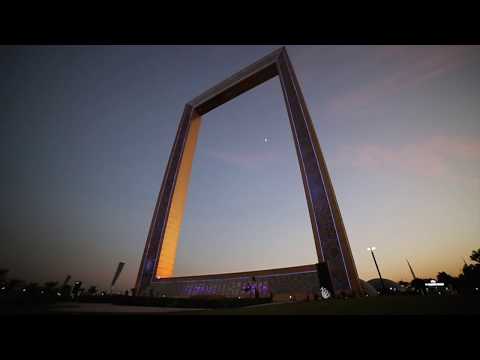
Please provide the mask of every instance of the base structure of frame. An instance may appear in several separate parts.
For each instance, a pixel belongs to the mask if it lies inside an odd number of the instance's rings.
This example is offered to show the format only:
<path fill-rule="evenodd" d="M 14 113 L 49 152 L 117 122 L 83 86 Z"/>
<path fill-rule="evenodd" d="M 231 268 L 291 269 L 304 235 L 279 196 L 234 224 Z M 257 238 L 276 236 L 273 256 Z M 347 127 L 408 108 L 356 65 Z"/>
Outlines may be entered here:
<path fill-rule="evenodd" d="M 195 148 L 202 119 L 202 115 L 266 81 L 279 75 L 291 127 L 306 197 L 319 264 L 325 267 L 329 276 L 328 283 L 335 294 L 342 294 L 358 295 L 362 292 L 356 268 L 345 229 L 331 181 L 315 130 L 296 76 L 285 48 L 280 48 L 213 87 L 186 104 L 174 141 L 155 208 L 139 270 L 135 289 L 138 295 L 146 294 L 147 289 L 172 277 L 176 253 Z"/>

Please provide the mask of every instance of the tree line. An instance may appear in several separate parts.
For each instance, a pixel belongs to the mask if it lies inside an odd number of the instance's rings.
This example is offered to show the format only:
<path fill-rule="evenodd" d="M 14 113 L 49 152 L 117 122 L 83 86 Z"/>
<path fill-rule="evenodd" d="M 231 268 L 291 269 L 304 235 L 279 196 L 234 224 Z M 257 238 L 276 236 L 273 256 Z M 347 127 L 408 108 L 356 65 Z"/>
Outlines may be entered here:
<path fill-rule="evenodd" d="M 61 284 L 57 281 L 47 281 L 43 285 L 33 282 L 28 283 L 19 279 L 7 279 L 8 269 L 0 269 L 0 301 L 7 301 L 12 299 L 19 300 L 23 299 L 44 302 L 59 301 L 71 301 L 83 297 L 103 296 L 110 295 L 105 291 L 101 291 L 94 285 L 84 288 L 81 281 L 76 281 L 72 286 L 68 283 L 70 276 Z M 462 271 L 458 276 L 453 276 L 443 271 L 437 274 L 437 281 L 452 289 L 455 293 L 462 294 L 480 294 L 480 248 L 472 251 L 470 257 L 472 264 L 464 264 Z M 400 285 L 408 286 L 418 293 L 424 293 L 429 279 L 414 278 L 410 283 L 400 281 Z M 125 291 L 123 295 L 135 295 L 134 289 Z"/>

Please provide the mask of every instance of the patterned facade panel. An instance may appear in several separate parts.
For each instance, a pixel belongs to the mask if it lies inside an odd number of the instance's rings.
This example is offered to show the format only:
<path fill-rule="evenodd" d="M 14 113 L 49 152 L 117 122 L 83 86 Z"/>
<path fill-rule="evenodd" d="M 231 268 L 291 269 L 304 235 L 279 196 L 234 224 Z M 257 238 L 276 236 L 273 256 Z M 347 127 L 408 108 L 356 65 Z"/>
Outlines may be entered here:
<path fill-rule="evenodd" d="M 255 289 L 257 289 L 261 297 L 268 297 L 272 295 L 300 293 L 310 294 L 319 293 L 320 291 L 318 276 L 316 271 L 308 271 L 310 272 L 287 274 L 274 274 L 259 276 L 255 276 L 255 282 L 250 276 L 229 278 L 186 280 L 172 278 L 158 281 L 151 285 L 151 289 L 155 296 L 178 297 L 206 296 L 241 297 L 255 297 Z"/>
<path fill-rule="evenodd" d="M 292 118 L 294 138 L 298 143 L 300 150 L 299 161 L 303 163 L 301 169 L 305 174 L 307 185 L 307 191 L 309 195 L 306 200 L 312 202 L 312 206 L 309 210 L 314 212 L 312 217 L 318 226 L 314 227 L 317 232 L 316 240 L 320 242 L 319 246 L 323 252 L 323 256 L 328 263 L 333 286 L 336 291 L 345 290 L 349 290 L 350 288 L 344 263 L 341 253 L 340 246 L 332 212 L 330 206 L 316 152 L 308 127 L 308 122 L 311 121 L 306 108 L 302 109 L 301 95 L 295 87 L 296 80 L 289 66 L 288 58 L 279 63 L 280 73 L 286 101 L 289 114 Z"/>

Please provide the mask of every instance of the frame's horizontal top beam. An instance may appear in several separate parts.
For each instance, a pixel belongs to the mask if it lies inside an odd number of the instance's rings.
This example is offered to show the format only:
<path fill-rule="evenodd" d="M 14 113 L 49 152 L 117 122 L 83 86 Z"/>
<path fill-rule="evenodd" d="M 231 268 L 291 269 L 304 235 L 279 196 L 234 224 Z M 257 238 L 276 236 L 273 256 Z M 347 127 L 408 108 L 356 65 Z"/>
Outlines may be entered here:
<path fill-rule="evenodd" d="M 281 52 L 285 50 L 283 47 L 274 51 L 265 57 L 250 65 L 213 87 L 204 92 L 189 102 L 188 104 L 194 107 L 198 114 L 202 115 L 215 108 L 225 103 L 239 95 L 274 77 L 278 74 L 276 63 Z"/>

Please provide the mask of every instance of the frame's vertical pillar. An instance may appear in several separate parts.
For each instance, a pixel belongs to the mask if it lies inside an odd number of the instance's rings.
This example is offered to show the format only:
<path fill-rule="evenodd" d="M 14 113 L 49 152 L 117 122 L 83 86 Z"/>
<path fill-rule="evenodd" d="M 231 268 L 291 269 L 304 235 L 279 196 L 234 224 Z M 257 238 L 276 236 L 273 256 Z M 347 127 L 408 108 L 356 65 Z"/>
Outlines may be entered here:
<path fill-rule="evenodd" d="M 286 51 L 282 50 L 277 61 L 277 65 L 292 130 L 305 190 L 319 262 L 326 261 L 335 293 L 345 292 L 357 294 L 361 292 L 359 280 L 346 233 L 326 166 L 311 119 L 306 106 L 302 93 Z"/>
<path fill-rule="evenodd" d="M 155 276 L 158 278 L 165 278 L 172 277 L 176 258 L 176 254 L 183 218 L 187 196 L 189 183 L 195 150 L 202 120 L 200 116 L 190 118 L 190 124 L 182 156 L 176 178 L 175 186 L 171 202 L 170 209 L 165 227 L 161 248 L 157 263 Z"/>
<path fill-rule="evenodd" d="M 149 285 L 152 279 L 156 274 L 160 252 L 162 248 L 167 222 L 172 205 L 172 201 L 177 183 L 177 177 L 182 164 L 182 159 L 193 119 L 200 121 L 199 117 L 195 112 L 192 106 L 186 105 L 182 116 L 172 148 L 157 201 L 149 231 L 146 244 L 140 266 L 136 284 L 136 292 L 140 295 L 143 290 Z"/>

